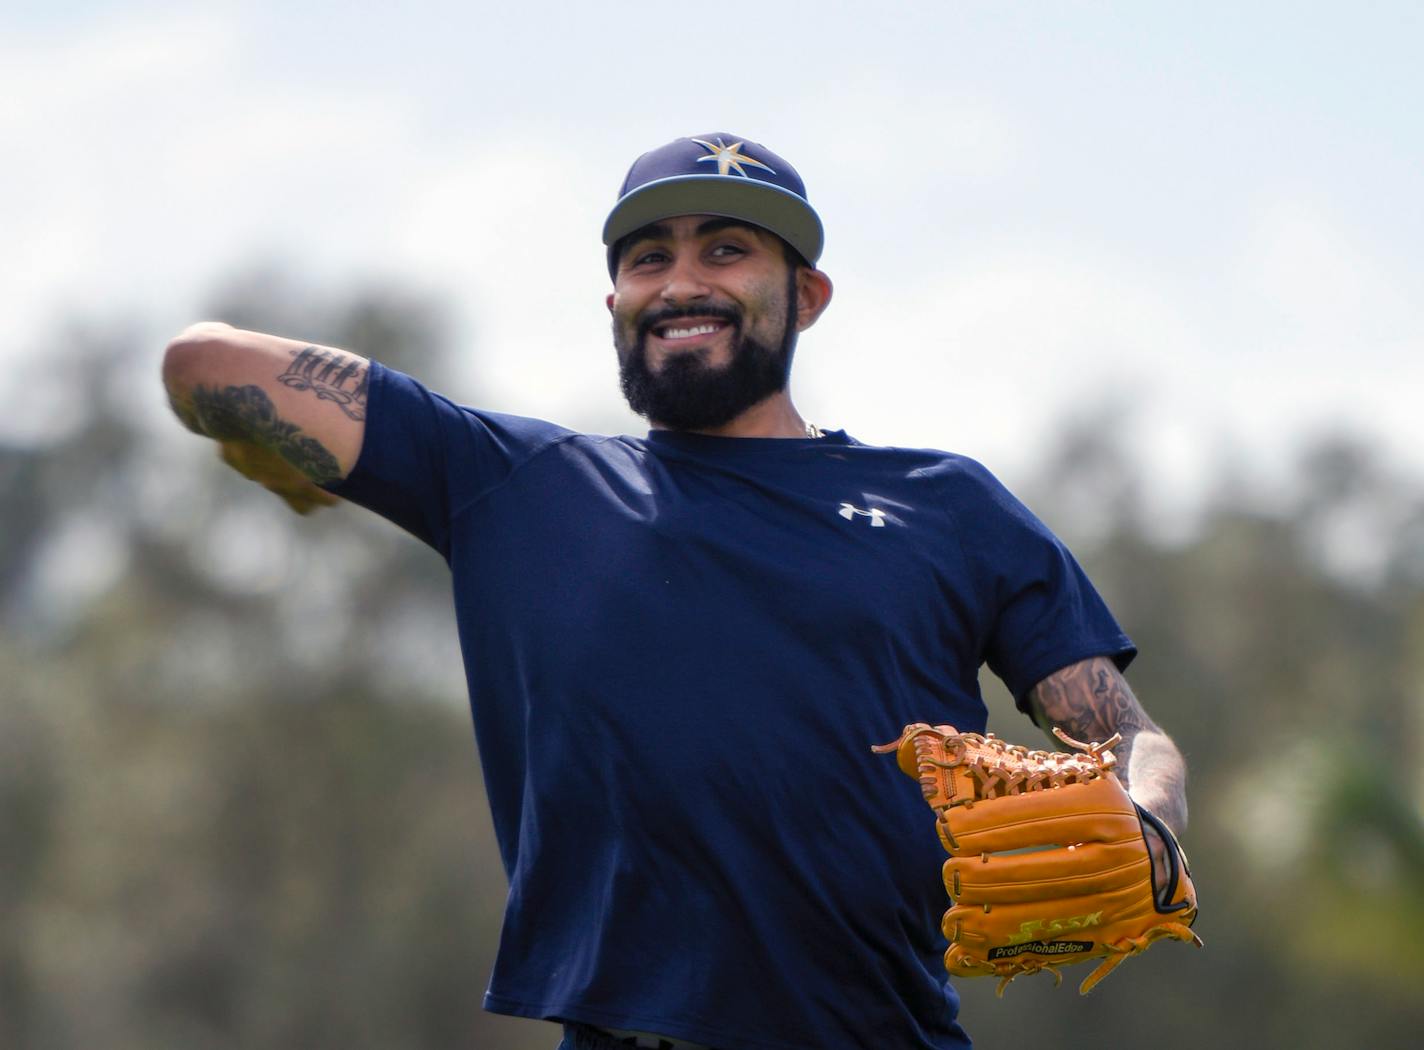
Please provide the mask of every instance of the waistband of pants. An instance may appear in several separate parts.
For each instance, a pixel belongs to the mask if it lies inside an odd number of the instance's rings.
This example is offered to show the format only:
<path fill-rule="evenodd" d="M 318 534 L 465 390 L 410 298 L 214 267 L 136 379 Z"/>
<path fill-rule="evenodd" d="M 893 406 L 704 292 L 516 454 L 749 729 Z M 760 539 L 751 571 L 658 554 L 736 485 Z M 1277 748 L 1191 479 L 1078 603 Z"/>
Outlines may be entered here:
<path fill-rule="evenodd" d="M 564 1038 L 558 1050 L 715 1050 L 702 1044 L 655 1035 L 607 1030 L 578 1022 L 564 1021 Z"/>

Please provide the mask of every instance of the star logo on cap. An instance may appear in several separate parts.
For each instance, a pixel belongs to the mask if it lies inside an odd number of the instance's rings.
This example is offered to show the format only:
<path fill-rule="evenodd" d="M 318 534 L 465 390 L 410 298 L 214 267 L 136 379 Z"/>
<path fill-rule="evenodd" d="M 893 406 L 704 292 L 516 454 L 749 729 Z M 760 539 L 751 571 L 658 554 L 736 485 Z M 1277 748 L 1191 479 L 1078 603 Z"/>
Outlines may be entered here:
<path fill-rule="evenodd" d="M 697 139 L 692 140 L 710 151 L 710 155 L 697 158 L 698 162 L 716 161 L 719 175 L 726 176 L 733 170 L 742 177 L 749 177 L 743 166 L 748 165 L 768 171 L 772 174 L 777 174 L 771 167 L 740 152 L 743 145 L 740 141 L 727 146 L 719 136 L 715 143 Z"/>

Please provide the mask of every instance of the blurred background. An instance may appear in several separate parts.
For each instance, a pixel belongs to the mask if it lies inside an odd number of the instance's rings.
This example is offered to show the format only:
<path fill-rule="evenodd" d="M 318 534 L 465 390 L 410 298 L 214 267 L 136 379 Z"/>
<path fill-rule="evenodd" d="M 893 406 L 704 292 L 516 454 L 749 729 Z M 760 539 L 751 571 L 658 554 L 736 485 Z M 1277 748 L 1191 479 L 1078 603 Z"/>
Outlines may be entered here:
<path fill-rule="evenodd" d="M 723 131 L 762 141 L 796 162 L 826 223 L 836 302 L 801 344 L 794 389 L 806 416 L 872 443 L 945 447 L 985 461 L 1073 546 L 1142 650 L 1132 682 L 1191 764 L 1191 852 L 1206 950 L 1159 946 L 1085 1000 L 1048 982 L 962 983 L 965 1024 L 987 1050 L 1049 1036 L 1057 1047 L 1414 1047 L 1424 1013 L 1424 595 L 1424 209 L 1418 205 L 1424 158 L 1424 9 L 1415 4 L 882 3 L 722 3 L 715 6 L 427 3 L 402 12 L 338 3 L 75 3 L 9 6 L 0 18 L 0 312 L 0 1048 L 551 1048 L 552 1028 L 480 1012 L 505 896 L 463 697 L 443 563 L 394 529 L 347 506 L 302 519 L 226 470 L 167 414 L 157 376 L 162 344 L 183 325 L 206 317 L 353 349 L 409 371 L 459 400 L 608 433 L 645 429 L 620 404 L 607 326 L 601 220 L 632 157 L 678 135 Z M 1035 733 L 989 681 L 992 730 L 1026 741 Z"/>

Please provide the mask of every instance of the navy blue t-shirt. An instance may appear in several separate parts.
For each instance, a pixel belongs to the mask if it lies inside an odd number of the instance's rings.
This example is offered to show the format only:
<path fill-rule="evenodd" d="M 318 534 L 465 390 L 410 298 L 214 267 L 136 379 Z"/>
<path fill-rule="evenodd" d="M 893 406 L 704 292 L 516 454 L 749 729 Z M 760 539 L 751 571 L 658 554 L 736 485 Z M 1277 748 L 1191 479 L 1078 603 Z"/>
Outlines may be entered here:
<path fill-rule="evenodd" d="M 737 439 L 654 431 L 646 438 L 586 436 L 545 422 L 459 407 L 404 375 L 371 365 L 366 441 L 352 475 L 332 490 L 389 518 L 441 552 L 451 567 L 460 641 L 493 822 L 511 890 L 485 1007 L 497 1012 L 660 1033 L 731 1050 L 968 1047 L 942 963 L 943 853 L 916 785 L 870 745 L 894 740 L 908 722 L 944 723 L 983 732 L 986 716 L 977 676 L 986 661 L 1020 700 L 1052 671 L 1095 654 L 1130 660 L 1132 646 L 1065 547 L 978 463 L 945 452 L 869 447 L 837 432 L 818 439 Z"/>

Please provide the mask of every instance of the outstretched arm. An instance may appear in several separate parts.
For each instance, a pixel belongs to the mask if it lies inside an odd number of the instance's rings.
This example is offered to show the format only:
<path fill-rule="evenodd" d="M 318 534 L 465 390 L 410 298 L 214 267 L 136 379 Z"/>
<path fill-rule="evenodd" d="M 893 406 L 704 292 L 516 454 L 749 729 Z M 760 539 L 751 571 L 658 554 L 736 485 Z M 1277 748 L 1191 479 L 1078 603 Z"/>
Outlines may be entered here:
<path fill-rule="evenodd" d="M 1048 734 L 1055 726 L 1073 738 L 1086 742 L 1102 741 L 1120 732 L 1123 742 L 1113 749 L 1118 759 L 1117 774 L 1135 801 L 1161 819 L 1180 837 L 1187 824 L 1186 765 L 1174 742 L 1152 722 L 1111 658 L 1096 657 L 1069 666 L 1047 677 L 1032 690 L 1029 697 L 1032 719 Z"/>
<path fill-rule="evenodd" d="M 355 464 L 364 436 L 368 360 L 348 352 L 209 322 L 191 326 L 167 345 L 162 376 L 174 411 L 188 429 L 218 441 L 223 460 L 236 470 L 270 488 L 301 514 L 337 500 L 318 486 L 343 479 Z"/>

